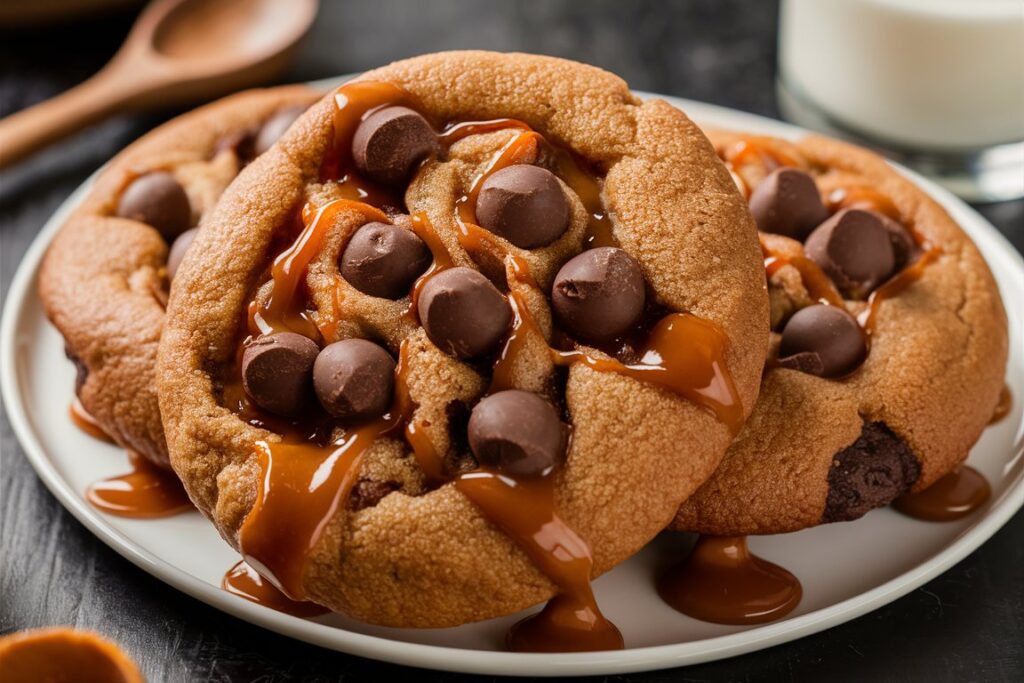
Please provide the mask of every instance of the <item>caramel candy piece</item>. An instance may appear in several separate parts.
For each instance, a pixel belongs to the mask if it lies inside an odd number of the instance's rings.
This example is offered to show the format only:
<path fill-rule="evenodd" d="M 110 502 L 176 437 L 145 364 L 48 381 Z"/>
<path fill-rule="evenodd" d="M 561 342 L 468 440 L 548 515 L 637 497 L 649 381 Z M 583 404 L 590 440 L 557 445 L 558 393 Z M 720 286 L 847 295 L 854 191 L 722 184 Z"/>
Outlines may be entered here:
<path fill-rule="evenodd" d="M 518 390 L 509 390 L 496 393 L 481 400 L 473 409 L 468 425 L 468 438 L 471 450 L 481 465 L 512 476 L 532 477 L 544 475 L 562 461 L 566 445 L 567 429 L 552 405 L 535 394 Z"/>
<path fill-rule="evenodd" d="M 844 209 L 820 225 L 806 240 L 805 249 L 807 256 L 817 263 L 833 280 L 844 295 L 849 298 L 864 298 L 892 275 L 896 266 L 893 239 L 883 223 L 882 217 L 874 212 L 857 209 Z"/>
<path fill-rule="evenodd" d="M 116 215 L 145 223 L 155 228 L 169 243 L 188 229 L 191 223 L 191 206 L 184 189 L 171 173 L 159 171 L 144 174 L 133 181 L 122 191 L 116 209 Z"/>
<path fill-rule="evenodd" d="M 756 186 L 749 199 L 750 209 L 759 231 L 783 235 L 802 241 L 814 228 L 828 218 L 828 212 L 822 200 L 814 179 L 806 172 L 796 168 L 784 167 L 774 171 Z"/>
<path fill-rule="evenodd" d="M 253 145 L 254 156 L 259 156 L 268 150 L 288 129 L 295 120 L 307 109 L 303 106 L 293 106 L 279 110 L 264 122 L 256 136 Z"/>
<path fill-rule="evenodd" d="M 358 290 L 371 296 L 389 299 L 400 299 L 408 293 L 415 280 L 431 265 L 432 254 L 423 241 L 413 233 L 400 227 L 384 223 L 375 222 L 364 225 L 353 234 L 343 252 L 340 261 L 340 271 L 343 277 Z"/>
<path fill-rule="evenodd" d="M 609 341 L 629 331 L 641 319 L 645 302 L 645 282 L 639 265 L 626 251 L 613 247 L 600 247 L 583 252 L 564 264 L 556 275 L 551 296 L 553 310 L 561 326 L 571 335 L 587 341 Z"/>
<path fill-rule="evenodd" d="M 439 144 L 435 133 L 427 120 L 416 111 L 402 106 L 390 106 L 373 113 L 360 123 L 353 137 L 352 146 L 353 159 L 358 169 L 369 179 L 387 185 L 395 185 L 407 180 L 418 163 L 438 150 Z"/>
<path fill-rule="evenodd" d="M 570 214 L 569 204 L 556 176 L 544 168 L 528 165 L 512 165 L 489 176 L 482 184 L 476 206 L 477 220 L 482 227 L 523 249 L 532 249 L 548 245 L 558 239 L 568 229 Z"/>
<path fill-rule="evenodd" d="M 180 235 L 175 239 L 169 251 L 167 263 L 167 274 L 169 280 L 173 280 L 180 265 L 185 255 L 195 238 L 198 232 L 198 228 L 191 228 Z"/>
<path fill-rule="evenodd" d="M 478 357 L 492 351 L 506 334 L 512 321 L 512 314 L 508 302 L 487 278 L 477 271 L 462 266 L 445 270 L 430 278 L 423 287 L 417 302 L 418 315 L 429 338 L 437 347 L 447 353 L 463 359 Z"/>
<path fill-rule="evenodd" d="M 779 353 L 779 362 L 781 366 L 829 378 L 844 376 L 856 369 L 866 358 L 867 350 L 866 335 L 852 315 L 838 307 L 821 304 L 816 304 L 799 310 L 792 316 L 783 329 Z"/>
<path fill-rule="evenodd" d="M 316 394 L 322 406 L 331 416 L 341 420 L 358 421 L 383 415 L 390 405 L 394 388 L 395 361 L 385 349 L 375 343 L 362 339 L 347 339 L 330 344 L 320 351 L 313 366 L 313 381 Z"/>
<path fill-rule="evenodd" d="M 262 409 L 281 416 L 295 416 L 306 404 L 312 388 L 312 372 L 319 350 L 317 344 L 307 337 L 291 332 L 278 332 L 257 338 L 244 349 L 242 361 L 242 372 L 243 386 L 250 400 Z"/>

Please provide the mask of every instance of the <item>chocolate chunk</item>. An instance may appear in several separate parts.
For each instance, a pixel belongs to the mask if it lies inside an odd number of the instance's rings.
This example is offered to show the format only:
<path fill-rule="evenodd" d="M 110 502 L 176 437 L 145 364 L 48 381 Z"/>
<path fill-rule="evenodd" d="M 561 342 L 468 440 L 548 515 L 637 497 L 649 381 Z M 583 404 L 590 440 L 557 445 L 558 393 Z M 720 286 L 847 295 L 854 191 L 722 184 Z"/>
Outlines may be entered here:
<path fill-rule="evenodd" d="M 192 228 L 179 235 L 174 241 L 169 251 L 167 263 L 167 274 L 169 280 L 173 280 L 180 265 L 185 255 L 197 234 L 199 228 Z"/>
<path fill-rule="evenodd" d="M 910 264 L 918 257 L 919 253 L 918 245 L 908 230 L 900 223 L 882 214 L 877 214 L 889 236 L 893 249 L 895 263 L 894 272 L 898 271 Z"/>
<path fill-rule="evenodd" d="M 855 520 L 872 509 L 886 505 L 910 489 L 920 476 L 920 464 L 907 443 L 893 432 L 882 422 L 864 422 L 861 434 L 854 443 L 837 453 L 828 476 L 828 491 L 825 509 L 822 516 L 822 523 Z"/>
<path fill-rule="evenodd" d="M 129 184 L 122 192 L 116 208 L 116 215 L 145 223 L 155 228 L 168 242 L 172 241 L 191 226 L 191 208 L 188 197 L 184 189 L 171 173 L 160 171 L 143 174 Z"/>
<path fill-rule="evenodd" d="M 843 294 L 849 298 L 864 298 L 893 274 L 896 264 L 892 238 L 883 224 L 882 216 L 873 212 L 857 209 L 844 209 L 820 225 L 806 240 L 805 249 L 807 256 L 817 263 L 832 279 Z"/>
<path fill-rule="evenodd" d="M 566 447 L 567 429 L 552 405 L 535 394 L 518 390 L 507 390 L 485 397 L 473 409 L 468 426 L 468 439 L 472 451 L 481 465 L 509 475 L 527 477 L 541 476 L 561 462 Z"/>
<path fill-rule="evenodd" d="M 294 416 L 305 407 L 312 388 L 312 371 L 319 349 L 316 343 L 300 334 L 289 332 L 279 332 L 259 337 L 250 343 L 243 352 L 242 365 L 243 386 L 250 400 L 261 408 L 277 415 Z"/>
<path fill-rule="evenodd" d="M 481 226 L 521 248 L 532 249 L 548 245 L 558 239 L 568 229 L 570 214 L 569 203 L 556 176 L 545 168 L 529 165 L 513 165 L 491 175 L 482 184 L 476 206 L 476 217 Z"/>
<path fill-rule="evenodd" d="M 439 149 L 438 140 L 428 121 L 416 111 L 403 106 L 390 106 L 375 112 L 360 123 L 353 137 L 352 148 L 353 159 L 358 169 L 368 178 L 383 184 L 396 185 L 406 180 L 419 162 Z"/>
<path fill-rule="evenodd" d="M 307 108 L 301 106 L 292 106 L 280 110 L 265 121 L 256 136 L 253 145 L 254 156 L 259 156 L 268 150 L 288 129 L 291 125 Z"/>
<path fill-rule="evenodd" d="M 599 342 L 611 340 L 624 334 L 637 324 L 643 313 L 645 301 L 645 283 L 639 264 L 624 250 L 612 247 L 603 247 L 585 251 L 564 264 L 556 276 L 552 290 L 552 307 L 560 325 L 572 336 L 588 341 Z"/>
<path fill-rule="evenodd" d="M 334 418 L 349 421 L 361 421 L 381 415 L 389 408 L 394 388 L 395 361 L 385 349 L 375 343 L 362 339 L 346 339 L 328 345 L 319 352 L 313 367 L 313 381 L 316 394 L 322 406 Z"/>
<path fill-rule="evenodd" d="M 827 219 L 828 214 L 814 180 L 807 172 L 795 168 L 785 167 L 773 172 L 757 185 L 749 199 L 750 210 L 760 231 L 784 235 L 802 241 L 814 228 Z"/>
<path fill-rule="evenodd" d="M 410 231 L 397 226 L 384 223 L 375 222 L 364 225 L 352 235 L 341 256 L 339 265 L 342 276 L 358 290 L 371 296 L 389 299 L 399 299 L 408 294 L 413 282 L 430 266 L 432 259 L 431 252 L 420 238 Z"/>
<path fill-rule="evenodd" d="M 508 302 L 486 277 L 471 268 L 459 267 L 445 270 L 427 280 L 418 298 L 417 309 L 420 320 L 430 340 L 442 351 L 463 359 L 478 357 L 492 351 L 506 334 L 512 321 L 512 314 Z"/>
<path fill-rule="evenodd" d="M 799 310 L 789 320 L 783 329 L 779 352 L 779 365 L 825 377 L 838 377 L 851 373 L 865 360 L 867 352 L 866 336 L 854 317 L 841 308 L 822 304 L 816 304 Z"/>

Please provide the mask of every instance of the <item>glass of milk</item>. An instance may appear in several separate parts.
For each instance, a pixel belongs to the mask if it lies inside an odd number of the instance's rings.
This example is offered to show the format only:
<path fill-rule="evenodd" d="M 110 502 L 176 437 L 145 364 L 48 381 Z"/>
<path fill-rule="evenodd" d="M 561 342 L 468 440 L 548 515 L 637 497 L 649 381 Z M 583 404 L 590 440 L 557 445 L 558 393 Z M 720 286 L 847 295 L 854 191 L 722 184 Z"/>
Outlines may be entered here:
<path fill-rule="evenodd" d="M 783 115 L 799 124 L 868 144 L 928 175 L 968 200 L 989 201 L 1024 197 L 1024 0 L 782 0 L 780 14 L 778 91 Z"/>

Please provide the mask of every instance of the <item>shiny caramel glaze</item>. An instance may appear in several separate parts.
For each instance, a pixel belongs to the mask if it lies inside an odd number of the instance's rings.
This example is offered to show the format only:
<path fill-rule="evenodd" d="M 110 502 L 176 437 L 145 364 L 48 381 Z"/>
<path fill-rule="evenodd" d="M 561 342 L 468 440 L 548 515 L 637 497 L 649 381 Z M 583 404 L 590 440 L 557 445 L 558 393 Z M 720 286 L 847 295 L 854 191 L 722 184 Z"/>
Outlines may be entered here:
<path fill-rule="evenodd" d="M 73 424 L 84 433 L 98 440 L 110 443 L 115 443 L 114 439 L 104 430 L 90 413 L 86 411 L 80 400 L 76 397 L 69 406 L 69 416 Z"/>
<path fill-rule="evenodd" d="M 222 580 L 222 588 L 226 591 L 250 601 L 286 614 L 305 618 L 318 616 L 329 613 L 328 609 L 314 603 L 291 600 L 273 584 L 266 580 L 243 560 L 234 565 L 225 575 Z"/>
<path fill-rule="evenodd" d="M 963 465 L 939 479 L 926 489 L 919 492 L 906 494 L 892 502 L 892 507 L 905 515 L 926 521 L 940 522 L 957 520 L 970 514 L 984 505 L 991 497 L 991 488 L 984 476 L 972 467 Z"/>
<path fill-rule="evenodd" d="M 114 643 L 92 632 L 62 627 L 15 632 L 0 638 L 0 680 L 4 683 L 60 683 L 65 681 L 79 683 L 144 683 L 143 678 L 134 662 Z"/>
<path fill-rule="evenodd" d="M 90 485 L 86 491 L 86 498 L 93 506 L 106 513 L 128 518 L 157 518 L 171 516 L 194 508 L 182 485 L 175 474 L 152 463 L 147 458 L 127 450 L 131 471 L 126 474 L 98 481 Z"/>
<path fill-rule="evenodd" d="M 1010 412 L 1013 406 L 1013 396 L 1008 384 L 1004 384 L 1000 393 L 996 407 L 990 420 L 989 424 L 994 424 L 999 422 L 1005 418 Z"/>
<path fill-rule="evenodd" d="M 658 582 L 658 592 L 668 605 L 686 615 L 708 622 L 739 625 L 766 623 L 783 617 L 798 605 L 802 596 L 802 588 L 798 579 L 785 569 L 752 554 L 748 549 L 746 536 L 700 536 L 688 558 L 665 573 Z"/>
<path fill-rule="evenodd" d="M 869 336 L 873 333 L 881 303 L 898 295 L 923 276 L 925 267 L 938 258 L 942 252 L 937 248 L 931 248 L 923 253 L 918 259 L 895 275 L 871 293 L 867 301 L 868 306 L 858 317 L 858 321 Z"/>
<path fill-rule="evenodd" d="M 823 272 L 818 264 L 805 256 L 786 256 L 772 250 L 762 238 L 761 245 L 766 273 L 769 279 L 784 266 L 792 266 L 797 270 L 806 289 L 811 297 L 817 301 L 840 307 L 844 307 L 844 301 L 830 278 Z"/>

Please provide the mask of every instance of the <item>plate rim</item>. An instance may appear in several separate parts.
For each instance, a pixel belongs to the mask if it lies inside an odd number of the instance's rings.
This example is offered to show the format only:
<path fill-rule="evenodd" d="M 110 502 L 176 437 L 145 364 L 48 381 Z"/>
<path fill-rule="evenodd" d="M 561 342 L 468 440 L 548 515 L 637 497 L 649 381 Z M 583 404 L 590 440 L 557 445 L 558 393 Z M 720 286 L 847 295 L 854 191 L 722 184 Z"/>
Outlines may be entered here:
<path fill-rule="evenodd" d="M 17 332 L 34 292 L 41 259 L 57 231 L 93 184 L 99 169 L 76 188 L 49 218 L 21 258 L 5 299 L 0 329 L 0 389 L 12 428 L 30 464 L 56 499 L 98 539 L 133 564 L 171 586 L 219 610 L 266 629 L 322 647 L 390 663 L 463 673 L 547 676 L 611 675 L 697 664 L 751 652 L 794 640 L 864 615 L 904 595 L 949 569 L 985 542 L 1024 505 L 1024 476 L 1020 476 L 994 501 L 986 514 L 941 552 L 888 581 L 849 598 L 813 612 L 731 634 L 687 642 L 596 653 L 516 653 L 457 648 L 395 640 L 292 617 L 232 596 L 137 546 L 126 535 L 109 525 L 102 514 L 89 507 L 83 497 L 61 476 L 37 437 L 23 400 L 14 363 L 18 349 Z M 1024 292 L 1024 259 L 1001 233 L 973 209 L 943 189 L 906 168 L 892 164 L 948 210 L 969 216 L 983 240 L 1002 248 L 985 258 L 1014 274 Z M 634 91 L 642 98 L 659 97 L 682 109 L 697 122 L 748 128 L 793 139 L 812 131 L 754 114 L 677 97 Z M 309 84 L 324 90 L 347 77 L 342 76 Z"/>

